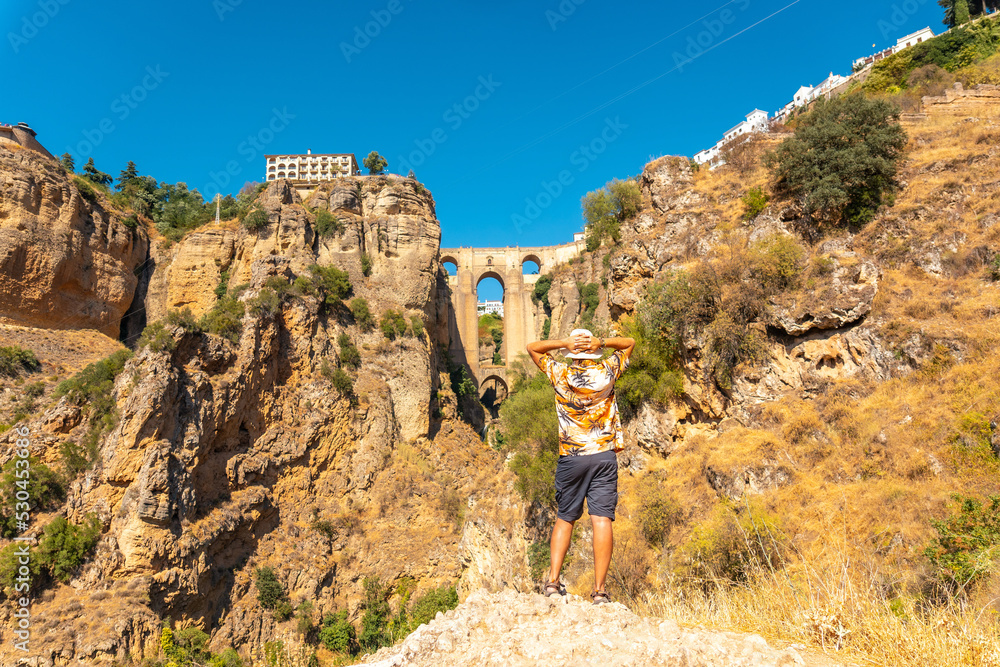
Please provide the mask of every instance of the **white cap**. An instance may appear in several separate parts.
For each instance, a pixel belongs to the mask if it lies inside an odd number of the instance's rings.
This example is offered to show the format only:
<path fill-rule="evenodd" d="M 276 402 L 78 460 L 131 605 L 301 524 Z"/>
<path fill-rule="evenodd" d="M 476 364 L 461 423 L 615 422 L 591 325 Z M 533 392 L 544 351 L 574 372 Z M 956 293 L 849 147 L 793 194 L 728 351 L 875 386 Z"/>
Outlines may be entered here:
<path fill-rule="evenodd" d="M 571 352 L 566 348 L 561 348 L 560 350 L 567 358 L 576 359 L 599 359 L 603 357 L 600 353 L 578 352 Z M 593 335 L 588 329 L 575 329 L 570 334 L 570 338 L 583 333 L 589 337 L 593 337 Z"/>

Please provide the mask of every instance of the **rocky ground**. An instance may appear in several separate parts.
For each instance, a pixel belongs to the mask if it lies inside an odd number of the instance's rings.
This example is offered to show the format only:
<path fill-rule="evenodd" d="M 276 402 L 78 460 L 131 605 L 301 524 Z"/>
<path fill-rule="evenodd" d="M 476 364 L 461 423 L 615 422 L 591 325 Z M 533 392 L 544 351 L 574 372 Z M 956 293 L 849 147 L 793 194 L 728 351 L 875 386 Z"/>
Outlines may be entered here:
<path fill-rule="evenodd" d="M 807 655 L 794 648 L 776 649 L 759 635 L 713 631 L 702 628 L 685 628 L 670 620 L 640 617 L 618 602 L 597 606 L 577 595 L 546 598 L 539 594 L 521 594 L 507 590 L 499 593 L 476 592 L 455 609 L 422 626 L 396 646 L 385 648 L 366 658 L 363 664 L 382 667 L 470 665 L 551 666 L 569 665 L 636 666 L 667 665 L 736 667 L 741 666 L 832 665 L 836 663 Z"/>

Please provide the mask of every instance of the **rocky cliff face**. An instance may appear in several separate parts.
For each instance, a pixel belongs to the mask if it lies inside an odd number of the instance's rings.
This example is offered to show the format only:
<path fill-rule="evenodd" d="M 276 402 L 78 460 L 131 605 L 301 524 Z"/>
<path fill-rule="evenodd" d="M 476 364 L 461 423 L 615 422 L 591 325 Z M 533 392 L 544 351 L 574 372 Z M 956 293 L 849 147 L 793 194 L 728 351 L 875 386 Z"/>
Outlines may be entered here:
<path fill-rule="evenodd" d="M 146 259 L 149 238 L 144 230 L 127 228 L 122 221 L 126 216 L 115 209 L 100 195 L 92 201 L 85 199 L 58 163 L 30 150 L 4 143 L 0 148 L 0 322 L 52 329 L 96 329 L 111 337 L 119 337 L 120 322 L 132 302 L 138 280 L 134 272 Z"/>
<path fill-rule="evenodd" d="M 376 576 L 387 582 L 410 576 L 421 589 L 455 583 L 463 593 L 482 587 L 526 587 L 524 513 L 501 461 L 456 414 L 457 406 L 438 350 L 449 342 L 438 337 L 441 273 L 437 258 L 440 230 L 430 195 L 406 179 L 370 178 L 328 184 L 305 203 L 285 182 L 272 183 L 260 198 L 270 223 L 257 234 L 227 223 L 200 229 L 167 249 L 156 244 L 150 253 L 155 265 L 145 303 L 150 322 L 185 306 L 197 315 L 210 310 L 221 275 L 229 275 L 229 286 L 248 284 L 241 298 L 249 304 L 269 278 L 307 276 L 310 264 L 335 265 L 349 272 L 355 296 L 367 298 L 375 318 L 391 308 L 425 323 L 424 333 L 387 341 L 379 330 L 364 331 L 345 308 L 326 307 L 315 294 L 286 299 L 274 314 L 245 314 L 239 342 L 174 326 L 169 331 L 173 346 L 140 349 L 117 379 L 113 394 L 120 416 L 115 427 L 100 440 L 98 464 L 73 482 L 63 511 L 72 522 L 95 512 L 106 528 L 96 555 L 68 585 L 54 585 L 32 609 L 39 618 L 60 619 L 36 630 L 39 665 L 97 664 L 157 651 L 160 618 L 168 615 L 210 630 L 214 647 L 234 646 L 245 655 L 260 656 L 265 643 L 280 640 L 291 652 L 302 642 L 291 621 L 280 623 L 258 601 L 252 573 L 261 566 L 273 566 L 293 605 L 310 599 L 319 615 L 343 608 L 358 616 L 363 577 Z M 86 410 L 63 399 L 27 423 L 37 436 L 31 454 L 60 469 L 59 443 L 80 440 L 88 427 Z M 336 390 L 321 370 L 338 365 L 338 337 L 345 332 L 361 351 L 351 396 Z M 331 210 L 343 225 L 343 233 L 320 238 L 312 225 L 318 208 Z M 107 613 L 99 640 L 90 623 L 98 598 L 121 596 L 121 606 Z M 370 276 L 362 272 L 362 252 L 371 257 Z"/>

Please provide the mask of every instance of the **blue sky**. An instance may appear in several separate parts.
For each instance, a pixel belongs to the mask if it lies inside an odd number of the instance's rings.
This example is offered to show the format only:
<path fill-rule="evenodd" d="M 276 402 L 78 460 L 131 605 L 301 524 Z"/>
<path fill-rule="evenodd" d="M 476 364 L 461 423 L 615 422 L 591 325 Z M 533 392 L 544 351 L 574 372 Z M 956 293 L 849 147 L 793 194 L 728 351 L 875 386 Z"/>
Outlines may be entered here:
<path fill-rule="evenodd" d="M 942 32 L 941 10 L 934 0 L 852 0 L 834 4 L 808 0 L 739 0 L 702 3 L 547 0 L 474 3 L 377 0 L 348 3 L 312 1 L 278 4 L 261 0 L 181 0 L 171 3 L 65 0 L 4 0 L 0 7 L 5 36 L 0 51 L 5 79 L 0 105 L 0 122 L 28 122 L 51 153 L 74 152 L 78 167 L 91 155 L 99 168 L 116 176 L 129 159 L 158 180 L 182 181 L 204 193 L 237 191 L 246 181 L 263 179 L 265 153 L 355 153 L 359 161 L 373 149 L 387 157 L 390 172 L 406 173 L 408 164 L 435 195 L 444 246 L 525 246 L 564 243 L 582 228 L 580 198 L 609 180 L 637 174 L 649 159 L 668 154 L 690 156 L 710 144 L 756 106 L 771 112 L 785 104 L 800 85 L 818 83 L 831 72 L 847 74 L 853 59 L 894 44 L 896 38 L 926 26 Z"/>

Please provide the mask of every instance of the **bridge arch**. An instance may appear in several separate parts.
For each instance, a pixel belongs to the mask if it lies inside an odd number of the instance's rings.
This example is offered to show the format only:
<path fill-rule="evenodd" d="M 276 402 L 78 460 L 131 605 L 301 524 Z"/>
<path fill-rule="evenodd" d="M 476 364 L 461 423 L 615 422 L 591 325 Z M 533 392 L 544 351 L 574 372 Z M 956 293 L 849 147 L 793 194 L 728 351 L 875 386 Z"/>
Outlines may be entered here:
<path fill-rule="evenodd" d="M 478 290 L 479 285 L 484 279 L 491 278 L 495 279 L 499 282 L 501 287 L 504 291 L 505 297 L 507 287 L 505 283 L 504 276 L 493 270 L 487 270 L 480 273 L 475 280 L 475 286 Z"/>
<path fill-rule="evenodd" d="M 585 242 L 581 234 L 572 242 L 555 246 L 488 248 L 458 247 L 440 249 L 438 258 L 441 265 L 449 263 L 456 267 L 455 275 L 448 278 L 450 311 L 448 317 L 449 351 L 453 360 L 467 367 L 479 387 L 488 379 L 495 384 L 494 375 L 504 381 L 502 385 L 495 385 L 506 392 L 505 367 L 525 350 L 527 343 L 538 338 L 544 319 L 536 316 L 536 307 L 531 298 L 535 283 L 541 273 L 550 271 L 558 265 L 567 262 L 585 252 Z M 479 283 L 488 277 L 498 281 L 503 291 L 503 339 L 501 356 L 503 365 L 495 366 L 485 362 L 480 368 L 479 349 L 477 295 Z M 524 264 L 527 260 L 533 262 L 539 267 L 539 274 L 524 274 Z"/>
<path fill-rule="evenodd" d="M 509 388 L 505 378 L 505 367 L 484 367 L 483 372 L 486 376 L 479 384 L 479 400 L 489 412 L 493 418 L 499 418 L 499 407 L 509 394 Z"/>
<path fill-rule="evenodd" d="M 541 274 L 545 267 L 543 267 L 542 262 L 538 255 L 534 253 L 526 253 L 521 259 L 519 263 L 522 273 L 524 273 L 524 264 L 527 262 L 533 262 L 537 265 L 538 269 L 538 273 Z"/>

